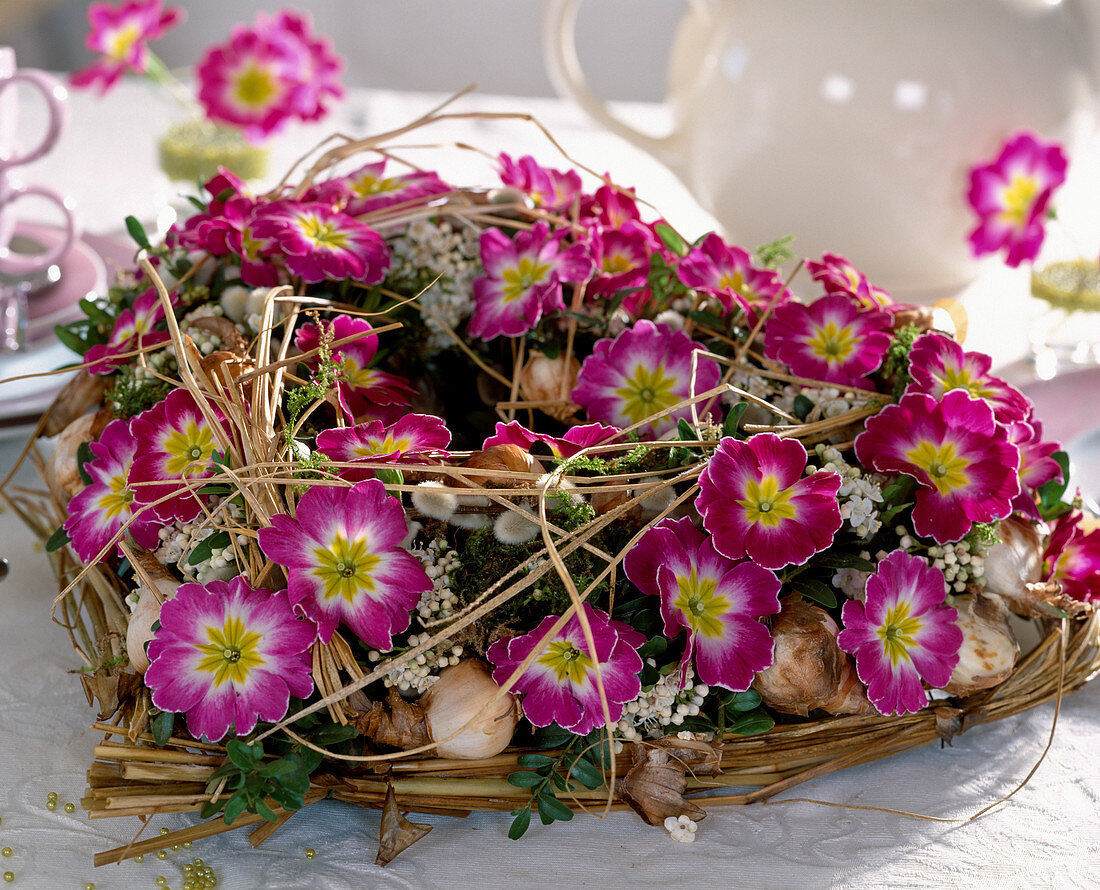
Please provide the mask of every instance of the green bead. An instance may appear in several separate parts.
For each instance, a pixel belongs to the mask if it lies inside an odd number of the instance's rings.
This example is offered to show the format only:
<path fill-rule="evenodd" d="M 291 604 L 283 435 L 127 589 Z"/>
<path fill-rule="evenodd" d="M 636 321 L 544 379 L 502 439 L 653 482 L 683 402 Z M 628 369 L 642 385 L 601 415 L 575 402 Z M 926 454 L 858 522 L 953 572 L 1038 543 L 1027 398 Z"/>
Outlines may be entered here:
<path fill-rule="evenodd" d="M 85 885 L 84 890 L 96 890 L 96 885 L 92 882 L 87 882 Z"/>
<path fill-rule="evenodd" d="M 181 843 L 183 849 L 187 850 L 191 849 L 192 845 L 192 841 L 185 841 Z"/>
<path fill-rule="evenodd" d="M 307 848 L 304 852 L 305 858 L 311 860 L 316 857 L 316 851 L 312 848 Z"/>
<path fill-rule="evenodd" d="M 57 806 L 57 802 L 55 799 L 47 800 L 46 805 L 47 810 L 52 811 L 56 810 Z"/>
<path fill-rule="evenodd" d="M 76 808 L 74 803 L 70 802 L 64 805 L 64 811 L 69 814 L 74 813 Z"/>
<path fill-rule="evenodd" d="M 55 790 L 48 793 L 47 798 L 51 800 L 58 800 L 58 794 Z"/>
<path fill-rule="evenodd" d="M 161 887 L 166 887 L 168 883 L 168 879 L 163 876 L 157 876 L 155 879 L 156 886 Z"/>
<path fill-rule="evenodd" d="M 195 858 L 192 863 L 197 867 L 202 867 L 204 864 L 204 860 L 201 858 Z"/>
<path fill-rule="evenodd" d="M 13 854 L 12 847 L 5 847 L 0 851 L 0 855 L 6 858 L 10 858 Z"/>
<path fill-rule="evenodd" d="M 8 872 L 4 872 L 3 877 L 4 881 L 9 883 L 14 881 L 15 877 L 14 873 L 10 871 L 6 871 Z"/>
<path fill-rule="evenodd" d="M 133 861 L 138 864 L 141 864 L 144 860 L 143 854 L 138 854 L 133 857 Z"/>
<path fill-rule="evenodd" d="M 157 851 L 156 855 L 159 860 L 163 860 L 167 859 L 168 854 L 167 850 L 162 849 Z"/>
<path fill-rule="evenodd" d="M 166 827 L 162 827 L 160 830 L 160 833 L 162 836 L 167 835 L 170 833 L 170 829 Z"/>
<path fill-rule="evenodd" d="M 183 865 L 183 870 L 185 874 L 189 875 L 194 872 L 194 868 L 193 864 L 188 863 Z"/>

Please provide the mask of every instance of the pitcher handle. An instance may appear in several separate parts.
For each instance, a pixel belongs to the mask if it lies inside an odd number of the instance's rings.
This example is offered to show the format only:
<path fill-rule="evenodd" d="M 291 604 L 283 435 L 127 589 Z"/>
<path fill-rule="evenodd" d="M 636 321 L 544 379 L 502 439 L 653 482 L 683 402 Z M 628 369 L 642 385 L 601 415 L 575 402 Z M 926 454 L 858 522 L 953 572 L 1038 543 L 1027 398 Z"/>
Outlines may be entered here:
<path fill-rule="evenodd" d="M 547 0 L 544 8 L 543 31 L 543 52 L 551 79 L 559 93 L 571 97 L 591 117 L 611 132 L 624 138 L 668 164 L 680 139 L 680 133 L 674 128 L 667 136 L 659 137 L 641 132 L 613 115 L 605 104 L 592 90 L 587 82 L 576 50 L 575 31 L 577 13 L 581 0 Z"/>

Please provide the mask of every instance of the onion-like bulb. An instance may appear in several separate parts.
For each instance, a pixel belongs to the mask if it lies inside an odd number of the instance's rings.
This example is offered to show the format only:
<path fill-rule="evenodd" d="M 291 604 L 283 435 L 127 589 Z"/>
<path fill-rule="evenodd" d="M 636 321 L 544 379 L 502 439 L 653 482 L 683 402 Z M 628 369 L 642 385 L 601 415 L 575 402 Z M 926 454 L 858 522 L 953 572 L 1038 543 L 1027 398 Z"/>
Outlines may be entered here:
<path fill-rule="evenodd" d="M 1009 611 L 1001 596 L 980 591 L 956 596 L 953 603 L 958 612 L 956 623 L 963 632 L 964 638 L 960 651 L 960 659 L 944 689 L 950 695 L 962 695 L 999 684 L 1012 673 L 1019 653 L 1019 646 L 1009 623 Z"/>
<path fill-rule="evenodd" d="M 838 627 L 826 611 L 797 598 L 784 601 L 781 612 L 771 621 L 771 632 L 775 643 L 773 665 L 757 674 L 752 685 L 767 706 L 783 713 L 807 716 L 810 711 L 820 709 L 832 714 L 871 714 L 874 710 L 858 677 L 851 659 L 837 644 Z"/>
<path fill-rule="evenodd" d="M 151 626 L 159 619 L 161 605 L 176 594 L 179 584 L 150 554 L 139 553 L 136 557 L 142 564 L 145 573 L 153 583 L 152 588 L 143 584 L 137 589 L 138 601 L 127 626 L 126 643 L 127 654 L 132 667 L 139 673 L 144 674 L 150 665 L 145 646 L 155 636 Z"/>
<path fill-rule="evenodd" d="M 1041 575 L 1043 547 L 1042 541 L 1033 524 L 1027 520 L 1012 516 L 999 523 L 997 533 L 1001 540 L 988 550 L 984 558 L 985 591 L 1005 597 L 1013 611 L 1026 616 L 1032 616 L 1049 613 L 1035 608 L 1038 596 L 1027 586 L 1039 582 Z"/>
<path fill-rule="evenodd" d="M 510 742 L 519 719 L 518 701 L 511 693 L 505 693 L 479 715 L 483 708 L 500 691 L 487 664 L 477 659 L 464 659 L 457 664 L 444 669 L 435 683 L 417 702 L 424 710 L 429 738 L 440 743 L 435 748 L 440 757 L 475 760 L 493 756 L 504 750 Z"/>

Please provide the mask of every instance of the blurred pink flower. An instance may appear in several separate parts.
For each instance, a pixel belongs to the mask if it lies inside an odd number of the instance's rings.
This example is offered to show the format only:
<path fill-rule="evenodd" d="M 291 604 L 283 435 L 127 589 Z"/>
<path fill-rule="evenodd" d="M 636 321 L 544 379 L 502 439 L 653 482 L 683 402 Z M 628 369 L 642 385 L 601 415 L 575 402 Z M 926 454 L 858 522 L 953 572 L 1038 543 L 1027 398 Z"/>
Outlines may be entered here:
<path fill-rule="evenodd" d="M 1076 510 L 1060 518 L 1055 525 L 1044 554 L 1044 580 L 1060 582 L 1063 593 L 1073 598 L 1087 602 L 1100 600 L 1100 529 L 1094 529 L 1086 533 L 1081 527 L 1082 513 Z"/>
<path fill-rule="evenodd" d="M 96 87 L 101 95 L 109 91 L 127 70 L 144 75 L 148 69 L 148 42 L 158 39 L 185 18 L 184 10 L 178 7 L 162 8 L 162 0 L 126 0 L 116 6 L 103 2 L 95 2 L 88 7 L 87 16 L 90 30 L 85 39 L 86 48 L 101 55 L 94 64 L 73 74 L 69 82 L 75 87 Z"/>
<path fill-rule="evenodd" d="M 259 139 L 271 135 L 293 119 L 308 121 L 318 120 L 329 111 L 328 103 L 343 96 L 338 78 L 343 62 L 334 52 L 330 41 L 313 35 L 309 17 L 285 9 L 272 17 L 261 13 L 252 27 L 236 26 L 227 42 L 210 47 L 197 65 L 198 99 L 210 119 L 242 128 L 249 139 Z"/>
<path fill-rule="evenodd" d="M 1014 134 L 1002 146 L 996 159 L 970 169 L 967 198 L 978 219 L 978 223 L 968 238 L 975 256 L 1006 250 L 1006 265 L 1014 267 L 1037 256 L 1045 235 L 1044 224 L 1053 193 L 1065 180 L 1068 162 L 1060 144 L 1044 141 L 1035 134 L 1025 131 Z"/>

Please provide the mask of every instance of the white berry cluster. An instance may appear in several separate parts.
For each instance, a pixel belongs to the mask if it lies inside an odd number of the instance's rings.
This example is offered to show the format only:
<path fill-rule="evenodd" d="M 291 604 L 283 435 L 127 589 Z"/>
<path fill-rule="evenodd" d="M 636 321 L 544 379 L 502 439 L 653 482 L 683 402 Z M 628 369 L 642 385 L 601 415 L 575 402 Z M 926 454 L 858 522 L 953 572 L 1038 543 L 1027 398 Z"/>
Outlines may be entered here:
<path fill-rule="evenodd" d="M 395 687 L 403 694 L 422 694 L 436 682 L 440 670 L 451 665 L 458 665 L 464 649 L 445 640 L 435 646 L 387 673 L 383 679 L 384 687 Z M 426 632 L 420 635 L 414 634 L 409 636 L 406 647 L 399 647 L 385 654 L 388 658 L 427 642 L 433 635 Z M 368 660 L 373 663 L 380 661 L 384 654 L 371 648 L 368 652 Z"/>
<path fill-rule="evenodd" d="M 824 470 L 831 470 L 842 476 L 842 483 L 838 493 L 841 514 L 858 537 L 866 539 L 876 534 L 882 526 L 878 516 L 878 509 L 883 501 L 881 478 L 876 474 L 865 474 L 862 469 L 846 462 L 838 449 L 820 443 L 814 448 Z M 812 468 L 807 466 L 807 474 L 813 472 Z"/>
<path fill-rule="evenodd" d="M 454 330 L 470 313 L 473 303 L 471 297 L 473 280 L 481 273 L 479 232 L 473 228 L 443 219 L 438 221 L 416 220 L 392 244 L 392 265 L 389 277 L 390 286 L 417 293 L 421 291 L 418 302 Z M 438 350 L 452 344 L 451 339 L 430 315 L 424 314 L 424 321 L 430 335 L 427 344 L 428 350 Z"/>
<path fill-rule="evenodd" d="M 683 843 L 690 843 L 694 842 L 697 829 L 697 823 L 685 815 L 677 816 L 670 816 L 665 819 L 663 825 L 673 839 Z"/>
<path fill-rule="evenodd" d="M 693 685 L 694 671 L 689 666 L 683 690 L 679 688 L 679 668 L 661 677 L 653 686 L 643 689 L 637 698 L 625 705 L 623 714 L 617 726 L 617 734 L 627 741 L 635 741 L 647 736 L 663 734 L 663 729 L 671 725 L 681 725 L 686 717 L 698 715 L 710 688 L 703 684 Z M 653 660 L 649 659 L 650 666 L 655 666 Z"/>
<path fill-rule="evenodd" d="M 410 552 L 420 560 L 433 584 L 432 588 L 422 593 L 417 608 L 419 617 L 423 622 L 450 617 L 457 605 L 457 600 L 451 586 L 451 574 L 461 566 L 457 551 L 451 548 L 445 539 L 434 538 L 423 548 L 412 549 Z"/>
<path fill-rule="evenodd" d="M 969 584 L 984 586 L 984 563 L 985 547 L 964 539 L 959 541 L 942 545 L 931 545 L 927 551 L 927 558 L 932 565 L 943 572 L 946 586 L 949 592 L 962 593 Z M 914 545 L 913 537 L 904 526 L 899 525 L 894 529 L 899 536 L 899 546 L 908 549 Z"/>
<path fill-rule="evenodd" d="M 207 558 L 196 564 L 189 564 L 190 554 L 198 544 L 218 531 L 206 525 L 201 526 L 191 523 L 181 523 L 176 521 L 160 529 L 158 535 L 161 542 L 154 554 L 156 559 L 163 565 L 178 565 L 185 575 L 194 578 L 200 585 L 212 580 L 228 580 L 239 574 L 241 570 L 236 560 L 236 554 L 231 542 L 222 548 L 214 547 Z M 238 518 L 242 512 L 239 506 L 229 503 L 226 510 L 231 518 Z M 236 539 L 238 546 L 243 549 L 249 542 L 247 535 L 239 534 Z"/>

